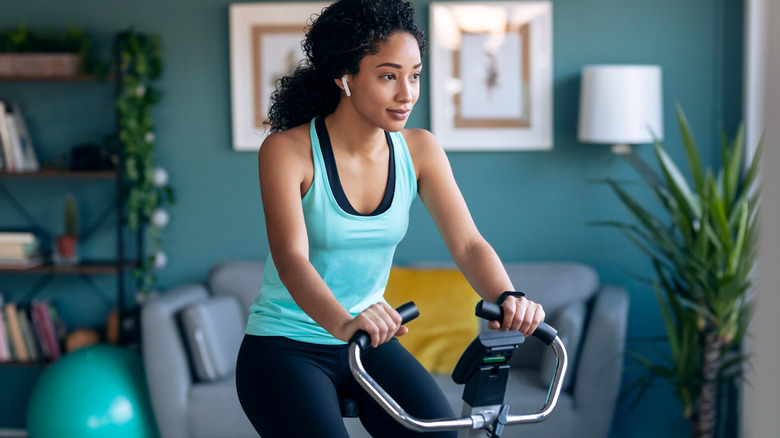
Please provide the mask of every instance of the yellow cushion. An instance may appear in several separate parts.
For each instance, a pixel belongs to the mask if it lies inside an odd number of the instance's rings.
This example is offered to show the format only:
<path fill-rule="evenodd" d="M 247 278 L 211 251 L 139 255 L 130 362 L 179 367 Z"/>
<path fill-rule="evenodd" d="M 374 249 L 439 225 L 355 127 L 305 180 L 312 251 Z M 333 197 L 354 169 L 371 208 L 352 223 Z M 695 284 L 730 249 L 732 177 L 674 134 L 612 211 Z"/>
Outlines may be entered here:
<path fill-rule="evenodd" d="M 409 324 L 409 333 L 398 338 L 402 345 L 422 363 L 429 372 L 447 374 L 452 372 L 461 354 L 469 344 L 479 333 L 480 327 L 477 318 L 474 314 L 475 305 L 480 299 L 460 271 L 453 269 L 421 269 L 393 267 L 388 281 L 385 297 L 391 306 L 395 307 L 413 300 L 420 311 L 420 316 Z"/>

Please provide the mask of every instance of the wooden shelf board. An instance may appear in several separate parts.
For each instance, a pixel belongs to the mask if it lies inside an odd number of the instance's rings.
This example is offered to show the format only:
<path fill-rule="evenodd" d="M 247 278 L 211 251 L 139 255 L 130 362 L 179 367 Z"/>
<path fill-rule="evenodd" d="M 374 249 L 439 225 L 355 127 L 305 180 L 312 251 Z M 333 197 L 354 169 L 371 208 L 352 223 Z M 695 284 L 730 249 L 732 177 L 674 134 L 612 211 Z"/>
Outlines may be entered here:
<path fill-rule="evenodd" d="M 60 170 L 47 169 L 36 172 L 14 172 L 0 171 L 0 177 L 3 178 L 39 179 L 48 178 L 64 178 L 87 179 L 111 179 L 116 178 L 117 172 L 113 170 L 103 171 L 82 171 Z"/>
<path fill-rule="evenodd" d="M 50 360 L 24 361 L 12 360 L 10 361 L 4 361 L 0 362 L 0 367 L 13 367 L 36 368 L 42 368 L 50 366 L 53 362 Z"/>
<path fill-rule="evenodd" d="M 11 267 L 0 265 L 0 272 L 26 274 L 47 274 L 70 275 L 84 274 L 95 275 L 107 275 L 119 273 L 115 262 L 109 261 L 82 261 L 80 264 L 71 266 L 57 266 L 49 264 L 25 268 Z M 132 269 L 136 264 L 126 260 L 122 265 L 123 269 Z"/>
<path fill-rule="evenodd" d="M 102 79 L 95 75 L 83 74 L 75 74 L 77 75 L 61 76 L 28 76 L 16 75 L 0 76 L 0 81 L 42 82 L 99 82 L 111 83 L 113 80 L 113 75 L 110 75 Z"/>

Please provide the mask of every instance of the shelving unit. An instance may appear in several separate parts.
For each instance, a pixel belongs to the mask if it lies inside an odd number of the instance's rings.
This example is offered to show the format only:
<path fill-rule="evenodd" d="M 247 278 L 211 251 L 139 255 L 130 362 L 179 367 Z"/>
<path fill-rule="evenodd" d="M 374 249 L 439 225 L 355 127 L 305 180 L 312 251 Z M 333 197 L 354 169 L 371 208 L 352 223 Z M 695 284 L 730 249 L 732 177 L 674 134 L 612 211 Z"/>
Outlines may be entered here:
<path fill-rule="evenodd" d="M 61 229 L 62 200 L 69 191 L 79 198 L 83 222 L 79 230 L 80 263 L 75 266 L 58 266 L 51 263 L 24 269 L 0 266 L 0 290 L 8 301 L 25 306 L 34 298 L 56 299 L 60 315 L 70 330 L 102 327 L 101 317 L 109 316 L 105 324 L 114 327 L 116 311 L 119 321 L 119 345 L 136 349 L 141 341 L 138 328 L 139 310 L 135 295 L 149 292 L 154 280 L 151 270 L 160 268 L 153 264 L 162 244 L 156 225 L 150 220 L 149 213 L 172 201 L 172 190 L 167 185 L 150 187 L 147 167 L 153 160 L 151 154 L 154 142 L 150 111 L 161 95 L 154 83 L 162 69 L 159 40 L 156 36 L 137 33 L 130 29 L 113 34 L 113 71 L 106 77 L 84 75 L 50 78 L 28 77 L 0 77 L 0 97 L 21 103 L 32 129 L 33 143 L 44 170 L 28 173 L 0 172 L 0 229 L 27 228 L 41 235 L 46 249 Z M 0 363 L 0 415 L 0 436 L 25 436 L 26 406 L 34 385 L 52 362 L 11 361 Z M 54 162 L 73 147 L 104 138 L 105 132 L 119 155 L 111 171 L 73 171 L 45 164 Z"/>
<path fill-rule="evenodd" d="M 91 185 L 107 183 L 114 185 L 105 189 L 114 191 L 114 203 L 110 205 L 87 227 L 82 227 L 79 238 L 80 244 L 88 241 L 95 231 L 107 226 L 110 219 L 114 219 L 113 227 L 115 231 L 116 248 L 114 257 L 97 259 L 84 259 L 79 264 L 71 266 L 55 265 L 49 260 L 43 265 L 26 268 L 6 267 L 0 266 L 0 277 L 14 275 L 32 275 L 40 277 L 35 284 L 22 298 L 14 300 L 24 304 L 33 298 L 57 276 L 75 276 L 80 278 L 88 288 L 97 293 L 103 301 L 109 301 L 92 280 L 92 276 L 116 276 L 116 309 L 120 320 L 119 343 L 124 344 L 134 340 L 134 335 L 124 330 L 121 321 L 129 315 L 132 309 L 128 309 L 126 303 L 128 295 L 127 273 L 139 264 L 142 248 L 138 247 L 136 253 L 128 257 L 126 250 L 128 237 L 125 233 L 127 228 L 121 201 L 122 191 L 122 159 L 121 154 L 115 170 L 89 171 L 73 171 L 66 169 L 46 169 L 36 172 L 26 172 L 20 173 L 0 171 L 0 199 L 4 199 L 16 212 L 20 214 L 34 231 L 43 237 L 44 241 L 53 242 L 54 233 L 39 224 L 38 218 L 28 210 L 27 206 L 8 188 L 6 183 L 13 181 L 15 185 L 36 184 L 36 190 L 57 190 L 56 184 L 60 182 L 81 181 Z M 25 82 L 28 86 L 35 82 L 55 82 L 67 87 L 69 83 L 75 83 L 98 80 L 96 76 L 81 75 L 70 77 L 46 78 L 7 77 L 0 78 L 2 82 Z M 32 363 L 11 361 L 0 363 L 0 366 L 47 366 L 47 362 Z M 136 232 L 135 240 L 141 242 L 141 229 Z M 109 77 L 116 88 L 114 77 Z M 58 205 L 53 211 L 61 211 Z M 41 145 L 35 144 L 36 149 L 40 149 Z M 5 224 L 0 221 L 0 229 Z"/>

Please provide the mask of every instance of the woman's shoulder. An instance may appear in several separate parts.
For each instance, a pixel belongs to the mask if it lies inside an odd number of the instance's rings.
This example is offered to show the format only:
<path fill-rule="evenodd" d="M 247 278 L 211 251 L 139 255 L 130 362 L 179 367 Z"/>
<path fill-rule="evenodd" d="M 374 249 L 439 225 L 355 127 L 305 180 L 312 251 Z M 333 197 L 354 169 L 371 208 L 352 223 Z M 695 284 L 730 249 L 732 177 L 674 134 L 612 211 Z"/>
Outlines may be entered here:
<path fill-rule="evenodd" d="M 279 131 L 269 134 L 263 141 L 260 148 L 260 155 L 295 154 L 305 152 L 311 149 L 311 140 L 309 136 L 309 124 L 303 124 L 283 131 Z"/>
<path fill-rule="evenodd" d="M 426 129 L 405 129 L 401 132 L 409 148 L 409 152 L 412 156 L 413 159 L 425 157 L 435 156 L 440 154 L 442 150 L 441 145 L 434 135 Z"/>
<path fill-rule="evenodd" d="M 265 138 L 258 153 L 258 162 L 261 173 L 266 169 L 281 168 L 286 169 L 290 172 L 299 169 L 305 173 L 309 171 L 312 165 L 312 157 L 311 140 L 309 136 L 308 124 L 304 124 L 283 131 L 279 131 L 272 133 Z"/>
<path fill-rule="evenodd" d="M 416 128 L 412 129 L 403 129 L 401 132 L 408 145 L 417 148 L 422 147 L 422 148 L 434 146 L 438 146 L 438 142 L 433 134 L 425 129 Z"/>
<path fill-rule="evenodd" d="M 413 163 L 418 180 L 423 176 L 433 170 L 448 166 L 448 161 L 443 149 L 437 139 L 430 131 L 423 129 L 403 129 L 402 134 L 408 146 L 409 153 Z"/>
<path fill-rule="evenodd" d="M 267 145 L 297 145 L 308 143 L 310 146 L 309 129 L 310 124 L 306 123 L 307 124 L 302 124 L 289 129 L 272 133 L 265 138 L 262 143 L 261 148 Z"/>

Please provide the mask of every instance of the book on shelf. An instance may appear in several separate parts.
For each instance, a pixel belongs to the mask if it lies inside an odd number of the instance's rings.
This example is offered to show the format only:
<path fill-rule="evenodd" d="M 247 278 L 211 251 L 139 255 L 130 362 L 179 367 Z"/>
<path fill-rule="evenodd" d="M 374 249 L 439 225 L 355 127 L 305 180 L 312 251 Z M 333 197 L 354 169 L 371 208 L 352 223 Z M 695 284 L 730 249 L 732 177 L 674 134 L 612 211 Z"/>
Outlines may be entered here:
<path fill-rule="evenodd" d="M 11 341 L 11 345 L 13 346 L 14 360 L 16 360 L 24 362 L 29 360 L 29 357 L 19 322 L 17 304 L 10 302 L 4 305 L 4 311 L 8 323 Z"/>
<path fill-rule="evenodd" d="M 5 231 L 0 231 L 0 268 L 24 269 L 41 265 L 45 262 L 41 249 L 40 239 L 35 233 L 19 231 L 15 232 Z"/>
<path fill-rule="evenodd" d="M 36 255 L 41 247 L 36 243 L 31 244 L 0 244 L 0 259 L 8 258 L 15 259 L 25 259 Z"/>
<path fill-rule="evenodd" d="M 2 298 L 0 297 L 0 358 L 0 362 L 14 361 L 19 362 L 32 362 L 55 361 L 63 355 L 61 345 L 64 340 L 64 324 L 58 320 L 55 306 L 48 300 L 33 300 L 28 307 L 13 303 L 2 304 Z"/>
<path fill-rule="evenodd" d="M 28 172 L 36 172 L 40 170 L 40 165 L 29 131 L 27 124 L 20 105 L 16 102 L 11 102 L 14 123 L 20 145 L 23 163 L 22 170 Z"/>
<path fill-rule="evenodd" d="M 12 358 L 12 353 L 10 349 L 10 338 L 7 329 L 7 325 L 5 315 L 3 311 L 3 298 L 0 294 L 0 362 L 10 361 Z"/>
<path fill-rule="evenodd" d="M 24 116 L 18 103 L 5 100 L 0 100 L 0 155 L 2 155 L 3 166 L 0 170 L 4 170 L 10 172 L 29 172 L 38 171 L 40 167 Z"/>
<path fill-rule="evenodd" d="M 33 331 L 34 330 L 28 315 L 28 309 L 22 307 L 17 309 L 17 314 L 22 335 L 28 355 L 30 361 L 38 361 L 42 359 L 38 339 L 36 335 Z"/>
<path fill-rule="evenodd" d="M 40 241 L 36 239 L 30 242 L 22 242 L 14 243 L 0 242 L 0 259 L 5 258 L 26 258 L 34 256 L 40 251 Z"/>
<path fill-rule="evenodd" d="M 52 358 L 53 354 L 47 336 L 44 323 L 42 320 L 43 317 L 40 312 L 38 306 L 34 303 L 30 305 L 29 312 L 35 337 L 36 337 L 39 343 L 40 351 L 44 358 Z"/>
<path fill-rule="evenodd" d="M 58 335 L 54 320 L 55 316 L 54 308 L 53 304 L 47 301 L 34 300 L 31 305 L 30 311 L 38 327 L 39 335 L 39 339 L 45 353 L 44 354 L 47 359 L 55 360 L 61 357 L 62 352 L 60 346 L 60 338 Z"/>
<path fill-rule="evenodd" d="M 45 257 L 41 255 L 30 257 L 22 259 L 16 258 L 0 258 L 0 269 L 4 269 L 21 270 L 32 268 L 44 265 L 46 261 Z"/>
<path fill-rule="evenodd" d="M 4 160 L 4 170 L 11 172 L 16 171 L 16 166 L 14 158 L 10 134 L 5 115 L 7 113 L 5 101 L 0 100 L 0 150 L 3 154 Z"/>
<path fill-rule="evenodd" d="M 0 244 L 9 243 L 7 244 L 16 243 L 32 243 L 38 239 L 37 235 L 31 231 L 13 231 L 5 230 L 0 232 Z"/>

